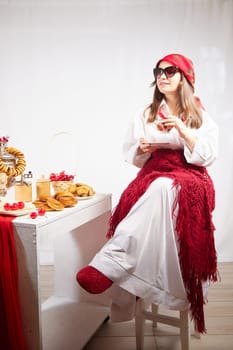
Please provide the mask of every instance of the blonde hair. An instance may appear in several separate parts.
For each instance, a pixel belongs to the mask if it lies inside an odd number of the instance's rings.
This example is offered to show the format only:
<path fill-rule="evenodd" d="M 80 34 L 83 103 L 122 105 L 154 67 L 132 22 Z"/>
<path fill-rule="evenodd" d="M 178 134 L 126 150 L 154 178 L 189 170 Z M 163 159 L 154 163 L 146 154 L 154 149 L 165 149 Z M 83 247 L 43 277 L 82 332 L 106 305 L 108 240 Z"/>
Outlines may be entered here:
<path fill-rule="evenodd" d="M 177 110 L 179 116 L 183 115 L 185 120 L 185 124 L 190 127 L 198 129 L 202 124 L 202 115 L 201 104 L 199 99 L 193 95 L 193 91 L 192 87 L 182 73 L 181 78 L 180 85 L 178 89 Z M 152 103 L 146 108 L 144 112 L 144 117 L 149 110 L 149 116 L 147 122 L 150 123 L 154 122 L 157 118 L 157 113 L 162 100 L 165 99 L 166 101 L 165 95 L 160 92 L 156 85 L 156 80 L 151 85 L 152 87 L 155 86 Z"/>

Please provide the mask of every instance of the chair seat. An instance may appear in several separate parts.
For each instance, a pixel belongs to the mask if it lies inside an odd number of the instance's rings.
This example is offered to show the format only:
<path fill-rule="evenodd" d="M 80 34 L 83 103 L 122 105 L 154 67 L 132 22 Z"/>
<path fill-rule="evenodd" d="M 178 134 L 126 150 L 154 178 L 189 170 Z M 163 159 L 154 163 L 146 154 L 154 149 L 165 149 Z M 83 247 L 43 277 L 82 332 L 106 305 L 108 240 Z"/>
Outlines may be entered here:
<path fill-rule="evenodd" d="M 150 309 L 145 308 L 145 304 L 144 300 L 139 298 L 136 304 L 135 326 L 136 338 L 136 350 L 144 350 L 144 339 L 145 321 L 150 319 L 153 323 L 153 327 L 157 327 L 157 323 L 161 323 L 175 327 L 180 328 L 180 332 L 181 350 L 189 350 L 190 346 L 191 324 L 189 310 L 187 309 L 182 311 L 178 311 L 179 317 L 171 316 L 159 313 L 159 306 L 154 304 L 151 305 Z M 200 338 L 200 333 L 194 332 L 196 337 Z"/>

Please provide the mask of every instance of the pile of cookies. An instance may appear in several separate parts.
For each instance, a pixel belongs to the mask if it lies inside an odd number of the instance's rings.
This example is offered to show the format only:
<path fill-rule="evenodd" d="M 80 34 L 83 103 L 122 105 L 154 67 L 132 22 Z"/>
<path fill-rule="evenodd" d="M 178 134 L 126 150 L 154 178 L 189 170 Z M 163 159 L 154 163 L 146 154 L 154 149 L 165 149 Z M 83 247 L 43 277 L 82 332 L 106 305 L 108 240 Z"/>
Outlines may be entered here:
<path fill-rule="evenodd" d="M 44 197 L 42 196 L 34 201 L 33 202 L 36 208 L 42 208 L 46 210 L 47 211 L 57 211 L 62 210 L 67 207 L 71 207 L 77 204 L 78 202 L 78 198 L 76 197 L 89 197 L 95 195 L 95 193 L 94 189 L 90 186 L 86 184 L 82 183 L 72 183 L 70 186 L 68 191 L 61 191 L 56 193 L 52 196 Z"/>
<path fill-rule="evenodd" d="M 58 211 L 62 210 L 67 207 L 70 207 L 75 205 L 79 202 L 71 192 L 59 192 L 61 193 L 57 193 L 53 196 L 46 197 L 37 199 L 33 202 L 36 208 L 43 208 L 47 211 Z"/>
<path fill-rule="evenodd" d="M 87 197 L 95 195 L 95 191 L 94 190 L 91 186 L 84 183 L 74 183 L 76 184 L 72 184 L 69 190 L 70 192 L 74 194 L 74 196 L 83 197 Z"/>

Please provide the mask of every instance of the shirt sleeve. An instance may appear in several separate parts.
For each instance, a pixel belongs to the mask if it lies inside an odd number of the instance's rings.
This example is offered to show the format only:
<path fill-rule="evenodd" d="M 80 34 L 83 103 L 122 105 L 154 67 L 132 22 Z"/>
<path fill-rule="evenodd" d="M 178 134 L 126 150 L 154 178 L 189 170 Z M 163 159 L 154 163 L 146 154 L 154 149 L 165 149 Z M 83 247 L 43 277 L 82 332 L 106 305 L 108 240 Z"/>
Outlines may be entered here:
<path fill-rule="evenodd" d="M 134 165 L 140 168 L 143 167 L 143 166 L 150 157 L 150 153 L 145 153 L 138 155 L 137 156 L 137 151 L 139 144 L 139 139 L 142 137 L 146 138 L 145 137 L 145 128 L 144 124 L 143 117 L 142 115 L 136 115 L 132 121 L 131 121 L 127 130 L 125 138 L 125 142 L 123 144 L 123 153 L 124 159 L 125 161 Z"/>
<path fill-rule="evenodd" d="M 206 112 L 203 112 L 203 121 L 202 126 L 198 129 L 191 129 L 192 133 L 196 138 L 196 142 L 192 153 L 185 144 L 184 148 L 184 155 L 188 163 L 206 167 L 211 165 L 215 160 L 218 154 L 218 134 L 219 134 L 217 125 Z"/>

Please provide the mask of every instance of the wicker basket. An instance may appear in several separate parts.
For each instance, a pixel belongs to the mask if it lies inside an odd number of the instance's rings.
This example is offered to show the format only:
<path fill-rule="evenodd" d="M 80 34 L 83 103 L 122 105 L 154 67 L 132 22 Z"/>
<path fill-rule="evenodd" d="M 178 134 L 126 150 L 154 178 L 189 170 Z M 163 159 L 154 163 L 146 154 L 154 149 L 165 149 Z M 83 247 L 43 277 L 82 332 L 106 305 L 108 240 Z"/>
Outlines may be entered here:
<path fill-rule="evenodd" d="M 73 183 L 73 181 L 52 181 L 52 186 L 55 194 L 59 192 L 69 192 L 70 190 L 70 188 Z"/>

